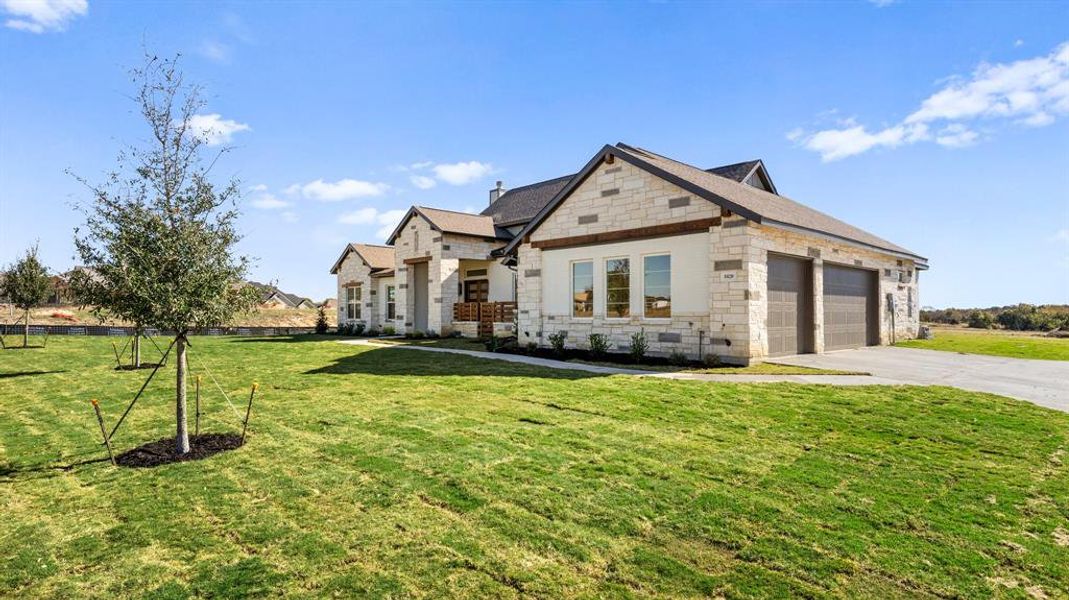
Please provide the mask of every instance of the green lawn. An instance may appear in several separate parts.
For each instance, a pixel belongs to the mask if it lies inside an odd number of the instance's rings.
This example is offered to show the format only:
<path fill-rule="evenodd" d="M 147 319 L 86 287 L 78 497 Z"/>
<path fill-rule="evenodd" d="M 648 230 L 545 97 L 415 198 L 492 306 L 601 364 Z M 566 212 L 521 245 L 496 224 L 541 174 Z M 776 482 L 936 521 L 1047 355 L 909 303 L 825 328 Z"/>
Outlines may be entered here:
<path fill-rule="evenodd" d="M 1009 334 L 996 331 L 956 331 L 944 329 L 935 329 L 934 338 L 929 340 L 912 340 L 901 342 L 897 345 L 905 347 L 947 351 L 971 354 L 979 354 L 1030 359 L 1059 360 L 1069 360 L 1069 339 L 1065 339 Z"/>
<path fill-rule="evenodd" d="M 109 338 L 56 338 L 43 350 L 0 350 L 0 597 L 315 597 L 703 596 L 978 597 L 1067 597 L 1069 574 L 1069 416 L 1004 398 L 943 388 L 712 384 L 552 371 L 475 358 L 343 345 L 331 338 L 193 339 L 193 370 L 206 363 L 238 403 L 254 380 L 261 382 L 247 446 L 206 460 L 148 469 L 115 468 L 106 462 L 88 399 L 97 397 L 112 424 L 147 372 L 114 372 Z M 120 451 L 173 433 L 173 396 L 155 383 L 114 439 Z M 207 432 L 236 431 L 238 419 L 214 388 L 205 396 Z"/>

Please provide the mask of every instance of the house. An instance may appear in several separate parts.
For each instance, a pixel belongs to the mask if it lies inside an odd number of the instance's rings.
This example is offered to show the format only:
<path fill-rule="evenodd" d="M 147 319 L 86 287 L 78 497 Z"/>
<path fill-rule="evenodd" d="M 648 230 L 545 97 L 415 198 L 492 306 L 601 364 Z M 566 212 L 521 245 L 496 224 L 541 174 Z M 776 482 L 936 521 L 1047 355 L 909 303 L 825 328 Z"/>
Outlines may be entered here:
<path fill-rule="evenodd" d="M 247 285 L 254 287 L 260 292 L 260 298 L 259 305 L 261 308 L 276 309 L 285 309 L 289 308 L 300 309 L 313 309 L 317 306 L 311 299 L 293 294 L 286 293 L 274 286 L 253 281 L 247 281 Z"/>
<path fill-rule="evenodd" d="M 762 161 L 757 160 L 704 169 L 626 144 L 606 145 L 575 174 L 505 191 L 499 181 L 486 208 L 479 215 L 412 206 L 386 242 L 394 250 L 392 263 L 383 256 L 378 272 L 390 271 L 394 322 L 398 331 L 461 332 L 464 336 L 515 334 L 521 343 L 549 344 L 549 335 L 564 336 L 568 346 L 586 347 L 590 333 L 605 334 L 613 347 L 625 352 L 632 334 L 644 332 L 652 353 L 682 352 L 695 359 L 713 353 L 728 362 L 743 364 L 773 356 L 882 344 L 916 336 L 919 324 L 918 273 L 928 268 L 925 257 L 780 195 Z"/>
<path fill-rule="evenodd" d="M 362 324 L 369 329 L 393 328 L 397 331 L 404 331 L 404 313 L 397 310 L 396 296 L 397 292 L 394 275 L 395 269 L 395 249 L 389 246 L 355 243 L 350 243 L 344 250 L 331 269 L 331 274 L 337 275 L 337 307 L 339 324 Z"/>

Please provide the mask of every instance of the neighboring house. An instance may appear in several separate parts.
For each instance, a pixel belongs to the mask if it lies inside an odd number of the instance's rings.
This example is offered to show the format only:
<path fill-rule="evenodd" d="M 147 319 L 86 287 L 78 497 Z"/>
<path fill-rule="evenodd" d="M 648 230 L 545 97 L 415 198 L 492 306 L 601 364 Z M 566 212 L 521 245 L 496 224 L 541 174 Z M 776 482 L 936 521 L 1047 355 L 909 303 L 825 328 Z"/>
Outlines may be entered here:
<path fill-rule="evenodd" d="M 287 308 L 302 309 L 313 309 L 317 306 L 311 299 L 293 294 L 286 293 L 274 286 L 253 281 L 248 281 L 247 284 L 256 288 L 260 293 L 260 299 L 259 304 L 260 308 L 281 309 Z"/>
<path fill-rule="evenodd" d="M 353 243 L 347 246 L 335 263 L 330 272 L 337 275 L 338 294 L 337 305 L 339 324 L 363 324 L 369 329 L 392 327 L 397 331 L 404 331 L 404 313 L 397 310 L 396 295 L 397 291 L 394 281 L 395 249 L 387 246 Z"/>
<path fill-rule="evenodd" d="M 729 362 L 744 363 L 772 356 L 881 344 L 916 336 L 919 323 L 918 272 L 927 268 L 926 258 L 780 195 L 761 160 L 702 169 L 626 144 L 605 145 L 578 173 L 506 191 L 499 185 L 490 192 L 491 205 L 479 215 L 413 206 L 390 236 L 397 330 L 480 335 L 514 332 L 522 343 L 548 344 L 549 335 L 563 332 L 569 346 L 585 347 L 590 333 L 605 333 L 613 346 L 625 352 L 632 333 L 645 332 L 651 352 L 666 354 L 678 351 L 694 358 L 713 353 Z"/>
<path fill-rule="evenodd" d="M 332 311 L 336 309 L 338 305 L 336 298 L 328 298 L 317 305 L 327 311 Z"/>

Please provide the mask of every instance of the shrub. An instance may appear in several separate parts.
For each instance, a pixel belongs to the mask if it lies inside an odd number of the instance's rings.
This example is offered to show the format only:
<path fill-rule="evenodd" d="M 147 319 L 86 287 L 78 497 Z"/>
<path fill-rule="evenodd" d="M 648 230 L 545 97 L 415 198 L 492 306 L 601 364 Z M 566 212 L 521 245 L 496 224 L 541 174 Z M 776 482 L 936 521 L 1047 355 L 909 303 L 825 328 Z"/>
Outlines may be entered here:
<path fill-rule="evenodd" d="M 397 335 L 396 334 L 396 329 L 392 326 L 387 325 L 383 329 L 383 334 L 389 336 Z"/>
<path fill-rule="evenodd" d="M 559 331 L 548 336 L 552 348 L 557 355 L 563 355 L 567 338 L 567 331 Z"/>
<path fill-rule="evenodd" d="M 536 353 L 539 345 L 535 342 L 531 341 L 526 344 L 526 350 L 527 354 L 532 355 Z"/>
<path fill-rule="evenodd" d="M 352 335 L 353 327 L 351 323 L 342 323 L 338 325 L 337 330 L 338 335 L 349 336 L 347 335 Z"/>
<path fill-rule="evenodd" d="M 669 357 L 669 362 L 674 365 L 679 366 L 684 366 L 688 364 L 689 360 L 684 352 L 677 349 L 672 351 Z"/>
<path fill-rule="evenodd" d="M 406 337 L 410 337 L 412 339 L 423 339 L 425 336 L 424 332 L 420 330 L 415 330 L 417 331 L 414 331 L 410 334 L 406 335 Z"/>
<path fill-rule="evenodd" d="M 592 356 L 596 358 L 603 356 L 609 349 L 609 343 L 606 335 L 598 333 L 593 333 L 588 336 L 588 342 Z"/>
<path fill-rule="evenodd" d="M 364 323 L 357 323 L 355 326 L 355 335 L 360 336 L 364 333 L 366 326 Z"/>
<path fill-rule="evenodd" d="M 710 353 L 704 356 L 703 361 L 706 367 L 713 368 L 717 368 L 723 366 L 723 364 L 719 355 Z"/>
<path fill-rule="evenodd" d="M 490 336 L 484 340 L 484 344 L 488 352 L 496 352 L 499 350 L 501 341 L 497 336 Z"/>
<path fill-rule="evenodd" d="M 991 329 L 994 325 L 994 318 L 987 312 L 977 310 L 971 313 L 968 318 L 968 325 L 970 328 Z"/>
<path fill-rule="evenodd" d="M 378 337 L 380 334 L 379 330 L 374 328 L 370 328 L 369 330 L 368 328 L 367 335 L 370 337 Z"/>
<path fill-rule="evenodd" d="M 630 336 L 629 353 L 634 362 L 639 364 L 646 355 L 648 348 L 648 342 L 643 329 Z"/>
<path fill-rule="evenodd" d="M 324 334 L 328 331 L 328 327 L 327 319 L 324 307 L 320 306 L 317 312 L 317 316 L 315 324 L 315 333 L 320 334 Z"/>

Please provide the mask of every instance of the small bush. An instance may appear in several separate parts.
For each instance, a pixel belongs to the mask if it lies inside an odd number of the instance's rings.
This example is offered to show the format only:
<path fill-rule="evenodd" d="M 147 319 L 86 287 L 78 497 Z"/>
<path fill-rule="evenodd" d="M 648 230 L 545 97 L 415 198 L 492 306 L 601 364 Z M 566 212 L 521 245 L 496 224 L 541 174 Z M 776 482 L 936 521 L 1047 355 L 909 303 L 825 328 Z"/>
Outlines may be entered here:
<path fill-rule="evenodd" d="M 559 331 L 548 336 L 548 338 L 552 348 L 557 355 L 563 355 L 567 338 L 567 331 Z"/>
<path fill-rule="evenodd" d="M 315 333 L 319 334 L 323 334 L 327 333 L 329 327 L 324 307 L 318 307 L 316 322 L 315 323 Z"/>
<path fill-rule="evenodd" d="M 598 333 L 593 333 L 588 336 L 588 341 L 592 357 L 599 358 L 608 352 L 609 348 L 609 343 L 606 335 Z"/>
<path fill-rule="evenodd" d="M 991 314 L 984 311 L 973 311 L 968 318 L 968 325 L 970 328 L 989 329 L 994 326 L 995 321 Z"/>
<path fill-rule="evenodd" d="M 526 351 L 528 355 L 533 355 L 537 352 L 538 348 L 538 344 L 534 341 L 526 343 Z"/>
<path fill-rule="evenodd" d="M 437 331 L 429 330 L 425 333 L 425 337 L 429 339 L 436 339 L 440 337 Z"/>
<path fill-rule="evenodd" d="M 383 334 L 389 336 L 391 336 L 396 335 L 396 329 L 392 326 L 388 325 L 383 328 Z"/>
<path fill-rule="evenodd" d="M 367 336 L 372 337 L 378 337 L 380 334 L 379 330 L 375 328 L 370 328 L 367 332 Z"/>
<path fill-rule="evenodd" d="M 648 342 L 643 329 L 631 335 L 629 347 L 629 353 L 632 359 L 636 363 L 641 362 L 645 356 L 648 350 Z"/>
<path fill-rule="evenodd" d="M 713 368 L 717 368 L 723 366 L 723 364 L 719 355 L 710 353 L 710 354 L 705 355 L 703 361 L 706 367 Z"/>
<path fill-rule="evenodd" d="M 420 330 L 416 330 L 411 333 L 412 334 L 406 335 L 406 337 L 410 337 L 412 339 L 423 339 L 425 336 L 424 332 Z"/>
<path fill-rule="evenodd" d="M 684 366 L 688 364 L 689 360 L 686 354 L 680 350 L 676 349 L 671 352 L 668 359 L 671 364 L 678 366 Z"/>
<path fill-rule="evenodd" d="M 354 331 L 355 335 L 360 336 L 364 333 L 366 326 L 364 323 L 356 323 Z"/>
<path fill-rule="evenodd" d="M 338 335 L 347 336 L 352 335 L 353 327 L 351 323 L 342 323 L 338 325 L 337 330 Z"/>

